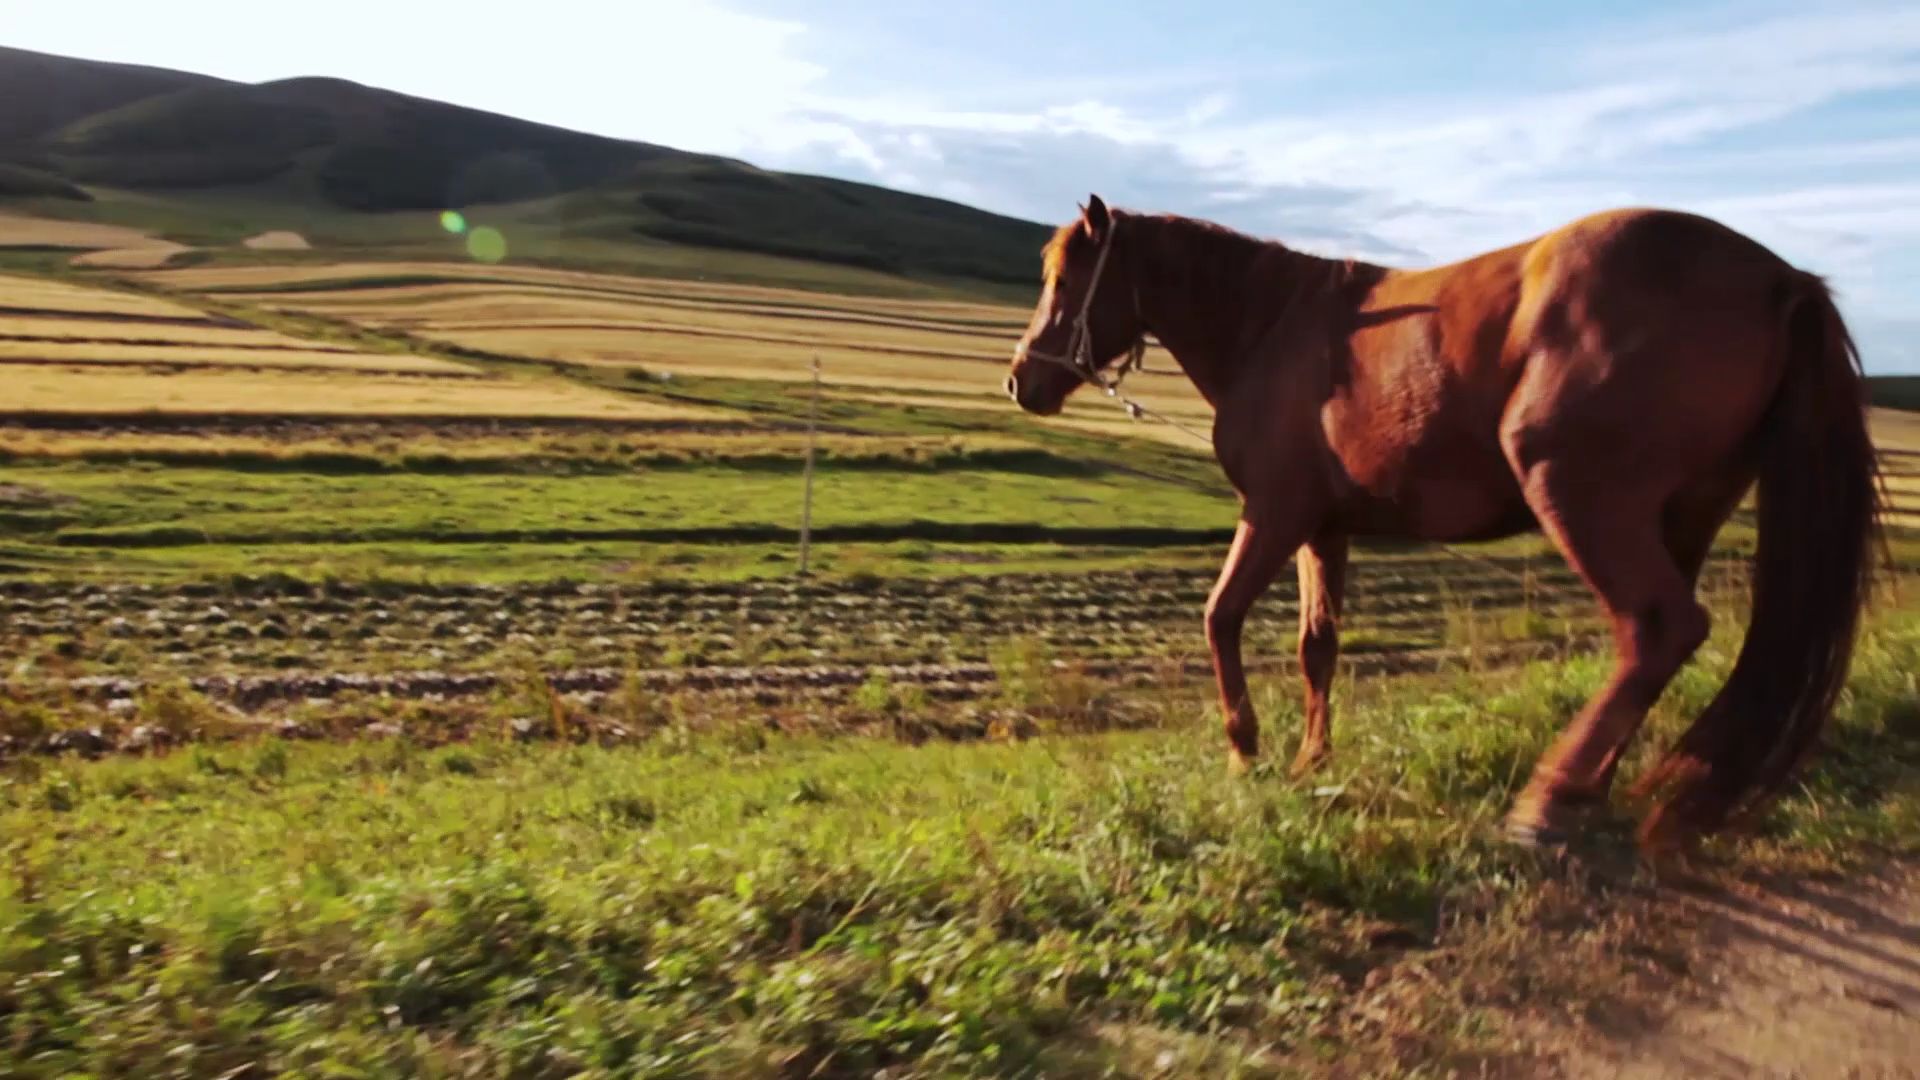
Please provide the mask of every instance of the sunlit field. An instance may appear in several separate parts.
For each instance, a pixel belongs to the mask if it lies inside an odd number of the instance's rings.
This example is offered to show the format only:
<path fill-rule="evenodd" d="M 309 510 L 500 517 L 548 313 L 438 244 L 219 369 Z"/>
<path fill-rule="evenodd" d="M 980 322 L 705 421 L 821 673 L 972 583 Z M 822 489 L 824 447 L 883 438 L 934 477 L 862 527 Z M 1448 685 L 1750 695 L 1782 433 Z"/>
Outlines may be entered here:
<path fill-rule="evenodd" d="M 1539 537 L 1455 548 L 1363 545 L 1352 568 L 1330 769 L 1296 780 L 1274 765 L 1228 780 L 1200 616 L 1236 507 L 1204 445 L 1091 394 L 1055 421 L 1022 416 L 997 390 L 1026 310 L 902 285 L 894 297 L 536 267 L 406 261 L 308 261 L 130 271 L 55 265 L 0 276 L 0 858 L 0 1056 L 21 1076 L 287 1074 L 572 1076 L 1287 1075 L 1338 1060 L 1364 1074 L 1491 1064 L 1514 1049 L 1501 1004 L 1515 995 L 1601 1001 L 1666 932 L 1625 915 L 1634 886 L 1627 795 L 1569 857 L 1543 858 L 1503 844 L 1497 823 L 1534 758 L 1605 676 L 1606 635 L 1585 588 Z M 1913 847 L 1920 832 L 1920 639 L 1909 572 L 1920 550 L 1896 527 L 1890 570 L 1835 732 L 1818 765 L 1757 830 L 1710 843 L 1701 866 L 1826 871 Z M 1738 516 L 1702 578 L 1717 634 L 1663 703 L 1625 772 L 1636 773 L 1712 695 L 1740 640 L 1752 530 Z M 1298 736 L 1295 587 L 1287 574 L 1250 622 L 1247 647 L 1275 758 Z M 1899 527 L 1920 509 L 1920 423 L 1884 410 L 1874 420 Z M 1203 433 L 1207 409 L 1157 350 L 1128 390 Z M 813 452 L 810 573 L 795 574 L 808 450 Z"/>

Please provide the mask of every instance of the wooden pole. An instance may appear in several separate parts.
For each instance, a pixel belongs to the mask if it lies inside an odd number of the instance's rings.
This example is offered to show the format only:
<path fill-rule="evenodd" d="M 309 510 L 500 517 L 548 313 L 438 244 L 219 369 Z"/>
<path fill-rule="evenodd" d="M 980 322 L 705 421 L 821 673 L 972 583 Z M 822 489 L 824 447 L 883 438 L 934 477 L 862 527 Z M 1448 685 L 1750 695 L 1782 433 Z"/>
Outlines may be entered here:
<path fill-rule="evenodd" d="M 804 467 L 803 496 L 798 573 L 803 577 L 809 573 L 812 495 L 817 436 L 817 418 L 821 386 L 821 366 L 817 352 L 812 359 L 812 391 L 809 410 L 808 440 Z"/>

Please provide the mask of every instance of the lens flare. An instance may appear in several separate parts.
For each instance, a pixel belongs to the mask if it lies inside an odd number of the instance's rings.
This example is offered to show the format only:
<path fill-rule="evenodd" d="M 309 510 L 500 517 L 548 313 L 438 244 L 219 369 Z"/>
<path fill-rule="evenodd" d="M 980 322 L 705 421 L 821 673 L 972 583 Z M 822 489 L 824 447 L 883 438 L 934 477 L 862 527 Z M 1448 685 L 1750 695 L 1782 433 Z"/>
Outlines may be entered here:
<path fill-rule="evenodd" d="M 440 223 L 445 231 L 455 234 L 460 234 L 466 232 L 467 224 L 462 214 L 456 211 L 449 210 L 441 212 Z"/>
<path fill-rule="evenodd" d="M 501 261 L 507 256 L 507 240 L 498 229 L 486 226 L 473 228 L 467 235 L 467 252 L 473 259 L 485 263 L 496 263 Z"/>

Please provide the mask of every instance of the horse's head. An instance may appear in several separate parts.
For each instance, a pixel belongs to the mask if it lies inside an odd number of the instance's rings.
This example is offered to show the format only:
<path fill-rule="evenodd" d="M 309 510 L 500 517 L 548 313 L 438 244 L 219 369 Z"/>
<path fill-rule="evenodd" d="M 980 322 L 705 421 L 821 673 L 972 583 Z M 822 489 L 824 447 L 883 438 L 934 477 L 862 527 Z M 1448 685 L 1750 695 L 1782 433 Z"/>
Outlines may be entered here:
<path fill-rule="evenodd" d="M 1107 369 L 1136 350 L 1144 332 L 1132 283 L 1125 276 L 1124 238 L 1118 237 L 1121 220 L 1095 194 L 1076 220 L 1060 227 L 1045 249 L 1043 289 L 1030 325 L 1016 347 L 1004 389 L 1027 412 L 1051 416 L 1062 410 L 1068 396 L 1085 382 L 1101 382 Z"/>

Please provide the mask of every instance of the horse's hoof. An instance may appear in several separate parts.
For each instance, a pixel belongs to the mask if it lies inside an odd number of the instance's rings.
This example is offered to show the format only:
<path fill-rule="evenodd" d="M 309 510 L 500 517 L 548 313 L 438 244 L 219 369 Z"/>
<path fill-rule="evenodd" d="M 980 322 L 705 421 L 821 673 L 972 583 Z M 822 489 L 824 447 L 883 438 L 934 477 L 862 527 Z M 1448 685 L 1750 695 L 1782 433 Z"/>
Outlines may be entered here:
<path fill-rule="evenodd" d="M 1555 850 L 1565 848 L 1571 839 L 1567 829 L 1536 819 L 1519 819 L 1509 816 L 1505 824 L 1505 835 L 1508 841 L 1520 847 L 1532 850 Z"/>
<path fill-rule="evenodd" d="M 1657 809 L 1636 830 L 1636 846 L 1643 857 L 1652 862 L 1676 861 L 1690 853 L 1697 842 L 1697 837 L 1689 834 L 1667 814 Z"/>
<path fill-rule="evenodd" d="M 1227 770 L 1229 777 L 1242 777 L 1251 773 L 1254 767 L 1253 759 L 1236 748 L 1230 748 L 1228 752 Z"/>
<path fill-rule="evenodd" d="M 1332 753 L 1324 748 L 1310 752 L 1304 750 L 1294 758 L 1289 774 L 1296 779 L 1304 778 L 1322 770 L 1329 763 Z"/>
<path fill-rule="evenodd" d="M 1537 849 L 1565 847 L 1578 827 L 1585 823 L 1589 815 L 1603 807 L 1605 801 L 1597 796 L 1580 793 L 1549 794 L 1545 791 L 1530 789 L 1521 793 L 1506 817 L 1505 832 L 1509 840 L 1522 846 Z"/>

